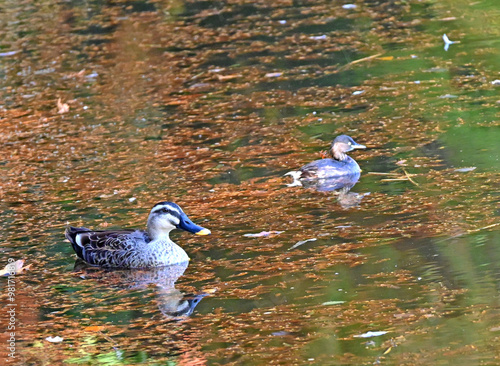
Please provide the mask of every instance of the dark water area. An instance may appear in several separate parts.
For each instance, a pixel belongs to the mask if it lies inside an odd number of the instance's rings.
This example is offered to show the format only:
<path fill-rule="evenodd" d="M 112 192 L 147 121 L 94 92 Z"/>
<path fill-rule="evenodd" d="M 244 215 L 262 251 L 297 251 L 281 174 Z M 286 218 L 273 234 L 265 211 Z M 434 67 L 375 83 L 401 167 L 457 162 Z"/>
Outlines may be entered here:
<path fill-rule="evenodd" d="M 93 364 L 98 365 L 371 365 L 498 364 L 500 324 L 500 199 L 500 125 L 500 9 L 496 1 L 408 1 L 213 2 L 209 1 L 9 2 L 0 3 L 0 270 L 12 260 L 24 260 L 28 268 L 15 276 L 15 285 L 0 277 L 0 302 L 5 310 L 15 305 L 15 351 L 10 351 L 10 313 L 1 312 L 0 355 L 7 365 Z M 212 230 L 211 236 L 198 237 L 178 230 L 171 236 L 192 258 L 186 268 L 116 271 L 75 267 L 75 254 L 63 235 L 66 225 L 105 229 L 144 228 L 152 205 L 167 200 L 178 203 L 194 222 Z M 336 135 L 348 134 L 368 149 L 350 152 L 363 171 L 350 192 L 287 186 L 292 180 L 282 175 L 320 157 Z M 454 43 L 444 49 L 443 33 Z"/>

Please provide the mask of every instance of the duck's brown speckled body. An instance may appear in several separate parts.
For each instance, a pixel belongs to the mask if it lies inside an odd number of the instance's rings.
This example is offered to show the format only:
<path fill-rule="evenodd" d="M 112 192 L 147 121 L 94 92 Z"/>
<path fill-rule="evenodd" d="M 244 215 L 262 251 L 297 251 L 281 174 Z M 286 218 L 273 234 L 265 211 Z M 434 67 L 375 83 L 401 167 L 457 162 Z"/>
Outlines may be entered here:
<path fill-rule="evenodd" d="M 78 257 L 91 265 L 109 268 L 149 268 L 165 266 L 187 262 L 189 258 L 185 251 L 170 239 L 169 234 L 172 229 L 179 228 L 198 235 L 209 235 L 210 231 L 193 223 L 176 203 L 168 202 L 160 202 L 153 207 L 148 218 L 147 231 L 139 230 L 94 231 L 83 227 L 78 228 L 69 226 L 66 230 L 65 235 L 72 245 Z"/>

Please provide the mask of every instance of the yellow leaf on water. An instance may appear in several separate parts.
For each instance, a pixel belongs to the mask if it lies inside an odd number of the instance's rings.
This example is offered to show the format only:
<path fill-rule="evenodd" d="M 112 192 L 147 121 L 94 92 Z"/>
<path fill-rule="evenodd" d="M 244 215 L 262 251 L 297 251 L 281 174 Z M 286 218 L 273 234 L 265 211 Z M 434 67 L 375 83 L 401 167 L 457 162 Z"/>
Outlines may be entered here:
<path fill-rule="evenodd" d="M 394 59 L 394 56 L 385 56 L 383 57 L 379 57 L 377 58 L 378 60 L 389 61 Z"/>
<path fill-rule="evenodd" d="M 96 332 L 101 330 L 105 328 L 104 326 L 88 326 L 83 329 L 87 331 L 92 331 Z"/>

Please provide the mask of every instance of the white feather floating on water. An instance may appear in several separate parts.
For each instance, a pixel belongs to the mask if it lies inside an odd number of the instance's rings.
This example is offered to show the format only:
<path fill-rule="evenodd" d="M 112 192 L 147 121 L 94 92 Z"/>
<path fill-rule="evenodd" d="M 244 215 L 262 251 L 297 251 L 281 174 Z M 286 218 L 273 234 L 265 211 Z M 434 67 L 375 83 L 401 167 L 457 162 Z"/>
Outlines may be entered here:
<path fill-rule="evenodd" d="M 450 45 L 452 44 L 459 43 L 455 41 L 451 41 L 446 34 L 442 34 L 444 35 L 442 37 L 445 44 L 444 49 L 446 51 L 448 51 Z"/>
<path fill-rule="evenodd" d="M 261 231 L 263 232 L 255 233 L 251 233 L 243 234 L 244 237 L 256 238 L 257 237 L 268 237 L 278 235 L 284 232 L 285 231 Z"/>

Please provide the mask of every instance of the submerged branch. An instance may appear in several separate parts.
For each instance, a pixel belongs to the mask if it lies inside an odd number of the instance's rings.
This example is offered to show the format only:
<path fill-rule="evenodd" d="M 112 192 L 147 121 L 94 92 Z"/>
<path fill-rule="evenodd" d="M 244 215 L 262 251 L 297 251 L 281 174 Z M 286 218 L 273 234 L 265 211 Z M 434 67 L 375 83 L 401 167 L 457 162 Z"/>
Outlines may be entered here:
<path fill-rule="evenodd" d="M 369 56 L 359 59 L 352 61 L 345 65 L 344 65 L 337 70 L 341 71 L 344 70 L 348 68 L 353 65 L 363 62 L 372 60 L 382 55 L 384 53 L 380 53 L 373 55 Z"/>
<path fill-rule="evenodd" d="M 407 179 L 412 183 L 417 186 L 419 186 L 419 184 L 414 181 L 411 177 L 411 175 L 406 172 L 407 171 L 403 169 L 403 171 Z"/>
<path fill-rule="evenodd" d="M 494 227 L 500 225 L 500 223 L 496 223 L 494 224 L 488 225 L 480 228 L 469 230 L 467 230 L 467 234 L 468 234 L 480 231 Z"/>
<path fill-rule="evenodd" d="M 402 170 L 404 174 L 397 173 L 391 172 L 387 173 L 381 172 L 369 172 L 366 174 L 372 175 L 393 176 L 396 178 L 387 178 L 381 179 L 382 182 L 393 181 L 409 181 L 413 184 L 417 186 L 419 186 L 419 184 L 411 178 L 411 177 L 415 175 L 416 174 L 409 174 L 406 170 L 402 169 Z"/>
<path fill-rule="evenodd" d="M 474 229 L 467 230 L 467 231 L 456 235 L 450 236 L 452 237 L 445 238 L 439 241 L 436 242 L 440 243 L 449 240 L 459 238 L 469 234 L 475 233 L 480 231 L 492 228 L 500 225 L 500 223 L 495 223 L 486 226 Z"/>

